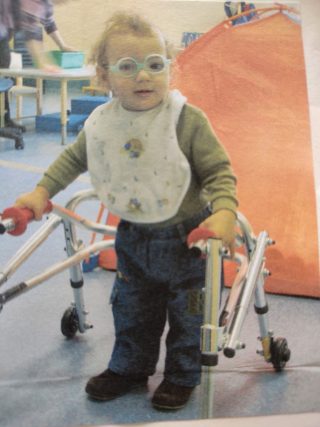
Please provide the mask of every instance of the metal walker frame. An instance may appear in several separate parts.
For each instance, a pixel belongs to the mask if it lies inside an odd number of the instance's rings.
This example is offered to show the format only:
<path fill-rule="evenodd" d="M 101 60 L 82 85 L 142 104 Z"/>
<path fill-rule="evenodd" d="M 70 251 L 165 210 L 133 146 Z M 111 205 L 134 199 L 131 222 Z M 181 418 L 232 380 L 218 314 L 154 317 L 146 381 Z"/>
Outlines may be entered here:
<path fill-rule="evenodd" d="M 210 236 L 205 239 L 195 239 L 190 245 L 191 250 L 201 252 L 206 258 L 206 276 L 203 303 L 203 324 L 201 328 L 202 376 L 202 416 L 209 419 L 212 415 L 213 395 L 212 373 L 218 362 L 218 354 L 221 350 L 226 357 L 235 357 L 236 351 L 246 346 L 239 340 L 240 334 L 250 303 L 254 300 L 254 308 L 257 314 L 262 348 L 258 353 L 263 356 L 266 362 L 271 363 L 276 371 L 281 371 L 290 357 L 290 352 L 286 338 L 274 338 L 273 333 L 269 328 L 268 319 L 268 308 L 264 288 L 264 282 L 269 273 L 265 266 L 265 251 L 273 242 L 266 231 L 262 231 L 256 238 L 249 223 L 242 214 L 238 213 L 237 223 L 238 229 L 236 240 L 236 248 L 243 248 L 243 254 L 237 251 L 233 260 L 238 264 L 238 270 L 224 306 L 220 307 L 222 264 L 224 259 L 230 259 L 228 252 L 224 249 L 220 240 Z M 104 240 L 86 246 L 77 238 L 76 225 L 92 232 L 112 236 L 116 235 L 116 227 L 105 225 L 86 219 L 75 212 L 80 203 L 98 198 L 92 190 L 78 192 L 64 207 L 53 204 L 52 211 L 48 219 L 39 229 L 17 252 L 0 272 L 0 287 L 4 284 L 13 274 L 51 234 L 61 223 L 64 228 L 67 259 L 53 265 L 43 272 L 0 293 L 0 312 L 6 303 L 47 280 L 65 269 L 69 269 L 70 284 L 73 290 L 74 301 L 66 310 L 61 320 L 61 333 L 68 338 L 73 338 L 77 332 L 83 333 L 93 327 L 87 320 L 88 313 L 85 308 L 83 293 L 83 274 L 81 262 L 94 254 L 114 246 L 114 239 Z M 0 216 L 0 234 L 7 232 L 13 235 L 20 219 L 8 217 L 5 210 Z M 28 221 L 33 218 L 29 211 Z"/>
<path fill-rule="evenodd" d="M 256 238 L 248 221 L 239 211 L 237 217 L 238 231 L 236 239 L 236 246 L 244 248 L 244 254 L 236 252 L 234 260 L 239 266 L 238 271 L 235 277 L 224 306 L 220 308 L 221 295 L 222 265 L 223 259 L 230 259 L 228 252 L 223 248 L 221 240 L 212 237 L 204 241 L 195 242 L 193 246 L 206 255 L 206 277 L 204 297 L 204 319 L 201 331 L 202 375 L 201 381 L 202 403 L 201 413 L 203 418 L 211 418 L 213 414 L 213 378 L 214 368 L 218 363 L 218 354 L 221 350 L 226 357 L 231 358 L 235 356 L 237 350 L 245 348 L 245 344 L 239 340 L 242 327 L 250 305 L 254 300 L 254 308 L 258 318 L 260 334 L 258 338 L 261 343 L 262 349 L 256 352 L 265 358 L 266 362 L 271 363 L 277 372 L 282 371 L 290 357 L 291 353 L 286 339 L 282 337 L 274 338 L 273 331 L 269 329 L 268 312 L 268 306 L 264 289 L 264 281 L 271 273 L 265 268 L 265 252 L 267 247 L 275 243 L 269 236 L 267 232 L 262 230 Z"/>

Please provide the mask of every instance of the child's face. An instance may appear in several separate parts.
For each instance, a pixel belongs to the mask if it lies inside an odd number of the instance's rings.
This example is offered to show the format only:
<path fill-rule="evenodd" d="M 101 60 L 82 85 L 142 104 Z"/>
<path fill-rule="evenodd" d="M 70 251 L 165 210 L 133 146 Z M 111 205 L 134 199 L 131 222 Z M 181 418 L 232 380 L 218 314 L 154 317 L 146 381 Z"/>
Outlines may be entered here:
<path fill-rule="evenodd" d="M 111 89 L 120 101 L 123 107 L 129 110 L 141 111 L 151 109 L 159 105 L 166 96 L 169 89 L 169 79 L 170 71 L 168 65 L 161 73 L 153 73 L 144 69 L 139 70 L 136 74 L 130 77 L 124 77 L 118 74 L 108 70 L 106 78 Z M 123 35 L 113 36 L 109 42 L 108 47 L 108 61 L 110 65 L 116 64 L 120 59 L 129 57 L 134 59 L 138 63 L 143 63 L 146 57 L 150 55 L 155 54 L 166 56 L 166 49 L 164 41 L 159 36 L 141 37 L 131 34 Z"/>

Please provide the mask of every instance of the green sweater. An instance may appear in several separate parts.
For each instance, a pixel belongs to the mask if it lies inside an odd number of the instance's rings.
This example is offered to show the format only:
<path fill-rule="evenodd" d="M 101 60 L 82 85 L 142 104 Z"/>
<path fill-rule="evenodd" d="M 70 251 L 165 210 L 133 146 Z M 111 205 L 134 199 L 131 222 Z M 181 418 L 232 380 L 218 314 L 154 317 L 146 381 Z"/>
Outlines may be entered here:
<path fill-rule="evenodd" d="M 236 179 L 233 173 L 227 153 L 217 139 L 205 115 L 196 107 L 186 104 L 182 110 L 177 127 L 177 136 L 180 147 L 190 164 L 192 176 L 190 186 L 176 215 L 157 226 L 164 226 L 174 224 L 191 217 L 203 209 L 210 202 L 213 213 L 224 208 L 236 212 L 238 205 L 236 195 Z M 48 169 L 38 184 L 46 188 L 51 198 L 65 188 L 81 174 L 87 171 L 86 133 L 81 130 L 75 143 L 67 147 Z"/>

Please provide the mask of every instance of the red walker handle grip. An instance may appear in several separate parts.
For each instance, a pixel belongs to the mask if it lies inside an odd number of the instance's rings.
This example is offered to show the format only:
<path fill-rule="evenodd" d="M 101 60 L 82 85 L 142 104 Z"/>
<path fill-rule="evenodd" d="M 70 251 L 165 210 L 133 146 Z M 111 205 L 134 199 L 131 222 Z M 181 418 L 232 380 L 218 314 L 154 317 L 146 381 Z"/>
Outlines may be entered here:
<path fill-rule="evenodd" d="M 188 247 L 191 247 L 199 241 L 202 240 L 206 240 L 209 238 L 214 238 L 215 236 L 214 232 L 204 227 L 198 227 L 194 229 L 189 233 L 187 240 Z"/>
<path fill-rule="evenodd" d="M 27 228 L 27 224 L 34 219 L 34 214 L 32 210 L 28 208 L 10 207 L 5 209 L 1 216 L 3 220 L 4 219 L 12 219 L 15 225 L 14 229 L 7 232 L 10 234 L 15 236 L 23 234 Z M 44 213 L 48 213 L 52 211 L 53 206 L 51 201 L 48 201 L 47 205 L 45 209 Z"/>
<path fill-rule="evenodd" d="M 196 256 L 203 256 L 204 248 L 204 242 L 208 240 L 210 238 L 214 238 L 215 236 L 214 232 L 204 227 L 197 227 L 190 232 L 187 238 L 187 244 L 189 248 L 194 254 Z"/>

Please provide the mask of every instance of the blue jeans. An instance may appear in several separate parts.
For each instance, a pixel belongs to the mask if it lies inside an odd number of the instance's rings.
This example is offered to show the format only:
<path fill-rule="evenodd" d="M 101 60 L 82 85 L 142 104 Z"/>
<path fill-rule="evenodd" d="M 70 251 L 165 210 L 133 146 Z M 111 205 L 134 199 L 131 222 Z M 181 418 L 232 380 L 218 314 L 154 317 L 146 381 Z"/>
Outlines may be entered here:
<path fill-rule="evenodd" d="M 124 221 L 120 221 L 116 238 L 116 251 L 118 259 L 118 270 L 111 296 L 116 338 L 109 368 L 116 373 L 134 377 L 149 376 L 154 374 L 159 357 L 160 341 L 167 319 L 170 326 L 166 339 L 166 353 L 164 377 L 172 383 L 185 386 L 194 386 L 200 383 L 201 370 L 200 329 L 202 322 L 202 312 L 190 308 L 203 289 L 205 280 L 205 259 L 194 257 L 186 244 L 186 238 L 190 231 L 195 228 L 211 213 L 206 209 L 201 213 L 179 225 L 158 229 L 147 226 L 141 226 Z"/>

